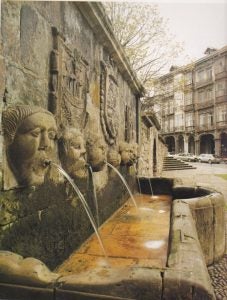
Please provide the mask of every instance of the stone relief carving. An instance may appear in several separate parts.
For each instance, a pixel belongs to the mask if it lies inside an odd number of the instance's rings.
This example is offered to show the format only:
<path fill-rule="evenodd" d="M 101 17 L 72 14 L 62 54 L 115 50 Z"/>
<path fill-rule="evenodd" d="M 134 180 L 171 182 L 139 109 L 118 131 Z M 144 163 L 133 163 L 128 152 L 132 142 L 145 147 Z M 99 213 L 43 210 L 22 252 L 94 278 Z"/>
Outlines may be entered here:
<path fill-rule="evenodd" d="M 129 143 L 132 140 L 133 136 L 133 127 L 132 116 L 132 112 L 131 108 L 127 105 L 126 104 L 125 111 L 125 141 Z"/>
<path fill-rule="evenodd" d="M 58 144 L 59 156 L 63 169 L 74 179 L 78 178 L 82 179 L 87 177 L 88 173 L 87 166 L 85 158 L 86 150 L 83 136 L 81 132 L 76 128 L 70 127 L 72 128 L 64 128 L 61 136 L 59 139 Z"/>
<path fill-rule="evenodd" d="M 91 135 L 87 140 L 87 158 L 88 164 L 93 168 L 91 169 L 95 172 L 101 171 L 103 168 L 107 160 L 106 145 L 100 136 L 95 135 Z"/>
<path fill-rule="evenodd" d="M 108 163 L 109 163 L 115 167 L 119 166 L 121 162 L 121 155 L 118 153 L 120 152 L 115 149 L 110 149 L 107 154 L 107 159 Z"/>
<path fill-rule="evenodd" d="M 139 157 L 138 150 L 138 145 L 135 143 L 131 143 L 121 142 L 119 146 L 119 150 L 121 157 L 121 165 L 125 165 L 130 166 L 134 164 L 138 158 Z"/>
<path fill-rule="evenodd" d="M 5 156 L 6 156 L 4 168 L 4 188 L 11 188 L 17 186 L 22 186 L 39 185 L 44 182 L 44 178 L 48 168 L 44 163 L 45 160 L 51 160 L 55 153 L 55 143 L 57 131 L 56 123 L 53 115 L 48 111 L 40 107 L 25 105 L 11 106 L 2 112 L 2 121 L 5 149 Z"/>
<path fill-rule="evenodd" d="M 86 99 L 89 88 L 88 77 L 87 73 L 88 69 L 88 63 L 79 52 L 75 49 L 72 50 L 67 47 L 64 39 L 57 29 L 52 27 L 53 41 L 53 49 L 50 55 L 50 69 L 49 92 L 49 109 L 56 117 L 58 124 L 63 124 L 66 126 L 74 127 L 75 126 L 81 129 L 85 127 L 87 121 L 86 104 Z"/>
<path fill-rule="evenodd" d="M 46 286 L 51 284 L 55 282 L 60 276 L 59 274 L 51 272 L 44 263 L 39 260 L 32 257 L 25 258 L 15 253 L 8 251 L 0 251 L 0 267 L 1 271 L 0 274 L 0 278 L 1 282 L 10 283 L 10 284 L 15 283 L 24 285 L 41 286 Z"/>
<path fill-rule="evenodd" d="M 101 62 L 100 88 L 100 107 L 101 123 L 104 136 L 108 144 L 110 145 L 114 144 L 118 133 L 119 121 L 119 115 L 117 110 L 118 108 L 118 101 L 119 95 L 117 81 L 114 75 L 113 68 L 105 63 Z"/>

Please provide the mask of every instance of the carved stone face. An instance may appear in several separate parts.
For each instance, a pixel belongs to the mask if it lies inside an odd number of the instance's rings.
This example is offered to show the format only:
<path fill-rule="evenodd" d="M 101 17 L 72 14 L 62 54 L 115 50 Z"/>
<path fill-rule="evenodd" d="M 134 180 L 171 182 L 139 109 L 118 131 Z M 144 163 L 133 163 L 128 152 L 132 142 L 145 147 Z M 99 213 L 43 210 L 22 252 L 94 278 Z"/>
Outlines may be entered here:
<path fill-rule="evenodd" d="M 43 163 L 46 159 L 50 160 L 52 156 L 55 145 L 56 134 L 57 130 L 55 120 L 51 114 L 43 112 L 35 112 L 22 121 L 17 129 L 13 140 L 7 149 L 7 157 L 11 168 L 17 180 L 20 185 L 38 185 L 43 183 L 45 174 L 47 170 L 47 166 Z"/>
<path fill-rule="evenodd" d="M 88 140 L 87 144 L 87 148 L 88 154 L 87 152 L 88 162 L 90 166 L 91 166 L 93 171 L 97 172 L 102 170 L 104 166 L 107 159 L 106 150 L 106 146 L 104 142 L 100 139 L 91 139 L 93 140 Z"/>
<path fill-rule="evenodd" d="M 117 150 L 112 149 L 108 151 L 107 160 L 109 163 L 115 167 L 119 166 L 121 161 L 121 156 Z"/>
<path fill-rule="evenodd" d="M 122 165 L 126 165 L 129 166 L 133 165 L 138 157 L 138 155 L 135 147 L 135 143 L 131 144 L 124 142 L 125 143 L 121 143 L 119 149 L 120 147 L 121 163 Z"/>
<path fill-rule="evenodd" d="M 86 178 L 88 173 L 87 170 L 85 156 L 86 151 L 82 134 L 75 128 L 67 128 L 64 132 L 59 142 L 59 153 L 61 162 L 63 167 L 68 174 L 73 178 Z"/>

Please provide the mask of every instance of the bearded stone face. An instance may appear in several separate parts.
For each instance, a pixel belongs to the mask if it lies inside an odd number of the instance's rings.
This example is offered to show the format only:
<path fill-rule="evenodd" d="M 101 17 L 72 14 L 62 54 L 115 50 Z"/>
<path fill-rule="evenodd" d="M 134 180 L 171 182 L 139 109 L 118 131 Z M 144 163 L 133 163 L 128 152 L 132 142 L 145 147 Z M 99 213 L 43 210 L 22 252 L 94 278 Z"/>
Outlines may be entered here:
<path fill-rule="evenodd" d="M 89 164 L 94 172 L 97 172 L 102 170 L 106 162 L 107 158 L 106 150 L 106 146 L 104 142 L 99 139 L 95 140 L 97 141 L 88 141 L 87 146 L 87 159 Z"/>
<path fill-rule="evenodd" d="M 55 144 L 57 129 L 54 117 L 50 113 L 40 112 L 36 112 L 24 119 L 20 124 L 15 133 L 14 139 L 7 148 L 7 157 L 9 165 L 19 184 L 23 186 L 32 185 L 38 185 L 43 183 L 45 175 L 47 171 L 47 167 L 43 161 L 51 159 L 56 145 Z"/>
<path fill-rule="evenodd" d="M 87 166 L 85 158 L 86 150 L 83 137 L 78 131 L 77 129 L 73 128 L 68 128 L 64 132 L 60 141 L 59 148 L 60 159 L 63 167 L 68 174 L 74 179 L 78 178 L 82 179 L 87 177 L 88 173 Z"/>
<path fill-rule="evenodd" d="M 123 165 L 132 166 L 136 161 L 138 157 L 137 148 L 135 143 L 129 144 L 131 143 L 122 142 L 124 143 L 121 143 L 119 148 L 120 148 L 121 161 L 121 165 Z"/>

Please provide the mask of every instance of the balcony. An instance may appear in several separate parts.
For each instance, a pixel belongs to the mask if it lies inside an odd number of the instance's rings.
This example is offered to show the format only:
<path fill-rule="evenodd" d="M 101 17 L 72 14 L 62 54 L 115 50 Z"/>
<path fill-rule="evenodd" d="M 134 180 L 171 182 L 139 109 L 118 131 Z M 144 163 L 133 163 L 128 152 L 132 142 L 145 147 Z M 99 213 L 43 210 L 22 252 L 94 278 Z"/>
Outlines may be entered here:
<path fill-rule="evenodd" d="M 227 78 L 227 71 L 223 70 L 223 71 L 215 73 L 215 80 L 224 79 L 222 78 Z"/>
<path fill-rule="evenodd" d="M 214 125 L 208 124 L 202 124 L 204 125 L 199 125 L 197 130 L 200 131 L 209 131 L 214 129 Z"/>
<path fill-rule="evenodd" d="M 195 83 L 195 88 L 200 88 L 208 85 L 213 84 L 213 80 L 214 79 L 211 78 L 201 81 Z"/>
<path fill-rule="evenodd" d="M 193 125 L 187 126 L 186 124 L 185 129 L 185 130 L 188 134 L 190 132 L 194 132 L 195 130 L 195 126 Z"/>
<path fill-rule="evenodd" d="M 194 107 L 198 110 L 214 106 L 214 100 L 212 99 L 209 100 L 201 102 L 196 102 L 196 107 Z"/>
<path fill-rule="evenodd" d="M 221 96 L 216 96 L 215 101 L 216 104 L 220 103 L 227 102 L 227 95 L 223 95 Z"/>
<path fill-rule="evenodd" d="M 184 107 L 184 111 L 189 111 L 194 110 L 194 104 L 186 104 Z"/>
<path fill-rule="evenodd" d="M 223 120 L 225 121 L 217 121 L 216 124 L 216 128 L 218 128 L 218 129 L 227 127 L 227 120 Z"/>
<path fill-rule="evenodd" d="M 174 130 L 175 128 L 175 132 L 182 132 L 186 129 L 185 128 L 184 126 L 175 126 Z"/>

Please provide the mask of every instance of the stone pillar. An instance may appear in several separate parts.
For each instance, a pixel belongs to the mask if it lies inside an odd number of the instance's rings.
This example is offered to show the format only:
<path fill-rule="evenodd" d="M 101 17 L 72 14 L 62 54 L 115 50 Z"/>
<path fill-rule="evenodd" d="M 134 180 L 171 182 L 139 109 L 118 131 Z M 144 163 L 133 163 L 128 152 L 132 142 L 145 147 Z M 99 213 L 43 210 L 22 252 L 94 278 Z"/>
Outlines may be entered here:
<path fill-rule="evenodd" d="M 200 153 L 200 142 L 199 137 L 196 137 L 195 140 L 195 155 L 199 155 Z"/>
<path fill-rule="evenodd" d="M 184 152 L 187 153 L 189 152 L 188 145 L 188 137 L 186 134 L 184 137 Z"/>
<path fill-rule="evenodd" d="M 221 154 L 221 142 L 220 138 L 216 138 L 215 141 L 215 155 L 216 155 L 220 156 Z"/>
<path fill-rule="evenodd" d="M 175 142 L 175 153 L 179 153 L 179 147 L 178 136 L 174 136 Z"/>

